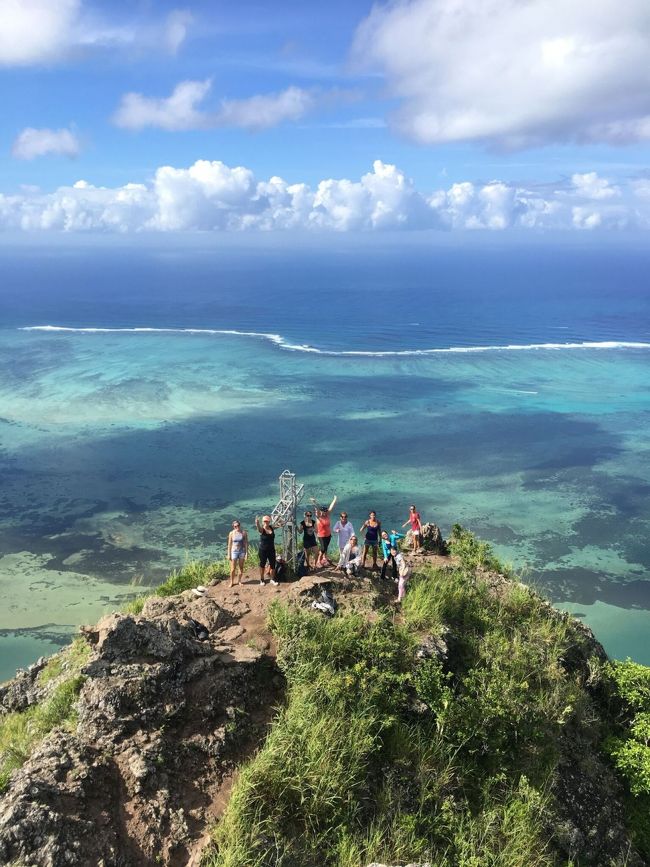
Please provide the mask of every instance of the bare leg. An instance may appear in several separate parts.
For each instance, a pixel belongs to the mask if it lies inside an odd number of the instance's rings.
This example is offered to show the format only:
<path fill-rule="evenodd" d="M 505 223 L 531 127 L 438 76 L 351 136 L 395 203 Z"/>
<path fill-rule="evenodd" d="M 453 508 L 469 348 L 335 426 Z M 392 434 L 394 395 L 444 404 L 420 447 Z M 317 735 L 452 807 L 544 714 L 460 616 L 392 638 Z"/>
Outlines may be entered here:
<path fill-rule="evenodd" d="M 237 561 L 231 559 L 230 564 L 230 587 L 234 587 L 234 578 L 236 570 Z"/>
<path fill-rule="evenodd" d="M 364 569 L 366 564 L 366 559 L 369 548 L 368 544 L 364 544 L 363 553 L 362 564 L 361 564 Z"/>

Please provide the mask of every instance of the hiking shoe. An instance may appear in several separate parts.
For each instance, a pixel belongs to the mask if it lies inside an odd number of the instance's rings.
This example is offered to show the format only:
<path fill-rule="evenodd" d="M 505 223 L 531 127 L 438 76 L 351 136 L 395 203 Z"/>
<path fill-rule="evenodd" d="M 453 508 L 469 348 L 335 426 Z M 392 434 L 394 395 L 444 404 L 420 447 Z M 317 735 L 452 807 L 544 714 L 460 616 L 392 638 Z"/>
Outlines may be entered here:
<path fill-rule="evenodd" d="M 259 583 L 260 583 L 260 586 L 265 586 L 266 582 L 265 583 L 264 579 L 261 579 Z"/>
<path fill-rule="evenodd" d="M 274 586 L 279 586 L 279 582 L 273 579 L 271 579 L 270 583 Z"/>

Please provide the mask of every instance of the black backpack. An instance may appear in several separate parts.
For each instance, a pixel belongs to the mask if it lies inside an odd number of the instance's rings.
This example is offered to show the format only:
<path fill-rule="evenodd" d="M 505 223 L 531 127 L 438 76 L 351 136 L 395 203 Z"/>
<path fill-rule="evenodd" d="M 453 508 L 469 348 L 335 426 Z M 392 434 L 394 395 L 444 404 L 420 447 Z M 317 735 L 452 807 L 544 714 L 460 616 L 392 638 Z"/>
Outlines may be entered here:
<path fill-rule="evenodd" d="M 296 570 L 296 577 L 299 579 L 303 577 L 307 574 L 307 569 L 305 559 L 305 553 L 302 549 L 299 554 L 297 559 Z"/>
<path fill-rule="evenodd" d="M 193 635 L 198 641 L 206 641 L 209 637 L 209 633 L 206 626 L 198 621 L 188 616 L 188 624 Z"/>

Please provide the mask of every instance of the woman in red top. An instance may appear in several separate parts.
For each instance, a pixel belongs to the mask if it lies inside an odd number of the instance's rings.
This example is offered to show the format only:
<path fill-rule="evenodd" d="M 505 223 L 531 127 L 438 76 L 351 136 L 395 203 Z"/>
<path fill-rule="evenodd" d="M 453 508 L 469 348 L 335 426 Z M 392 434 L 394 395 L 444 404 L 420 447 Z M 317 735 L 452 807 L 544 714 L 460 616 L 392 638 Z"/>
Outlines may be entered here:
<path fill-rule="evenodd" d="M 421 530 L 422 528 L 420 515 L 415 505 L 410 505 L 409 517 L 402 527 L 405 527 L 410 524 L 414 554 L 421 546 Z"/>
<path fill-rule="evenodd" d="M 314 505 L 316 512 L 317 538 L 318 540 L 319 552 L 316 562 L 316 568 L 332 565 L 327 556 L 328 547 L 331 540 L 331 521 L 330 514 L 337 502 L 337 498 L 335 495 L 329 507 L 325 506 L 318 507 L 315 498 L 311 500 Z"/>

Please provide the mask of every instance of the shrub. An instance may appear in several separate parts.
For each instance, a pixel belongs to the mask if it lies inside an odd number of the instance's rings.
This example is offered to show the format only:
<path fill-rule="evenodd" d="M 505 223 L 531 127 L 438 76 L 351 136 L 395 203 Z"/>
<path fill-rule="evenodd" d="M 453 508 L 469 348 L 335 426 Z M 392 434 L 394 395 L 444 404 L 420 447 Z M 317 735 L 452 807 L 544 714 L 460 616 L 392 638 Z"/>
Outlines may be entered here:
<path fill-rule="evenodd" d="M 624 662 L 610 662 L 605 669 L 605 675 L 609 682 L 615 697 L 622 703 L 622 717 L 616 732 L 605 741 L 605 748 L 626 780 L 633 796 L 650 796 L 650 668 L 628 660 Z"/>

